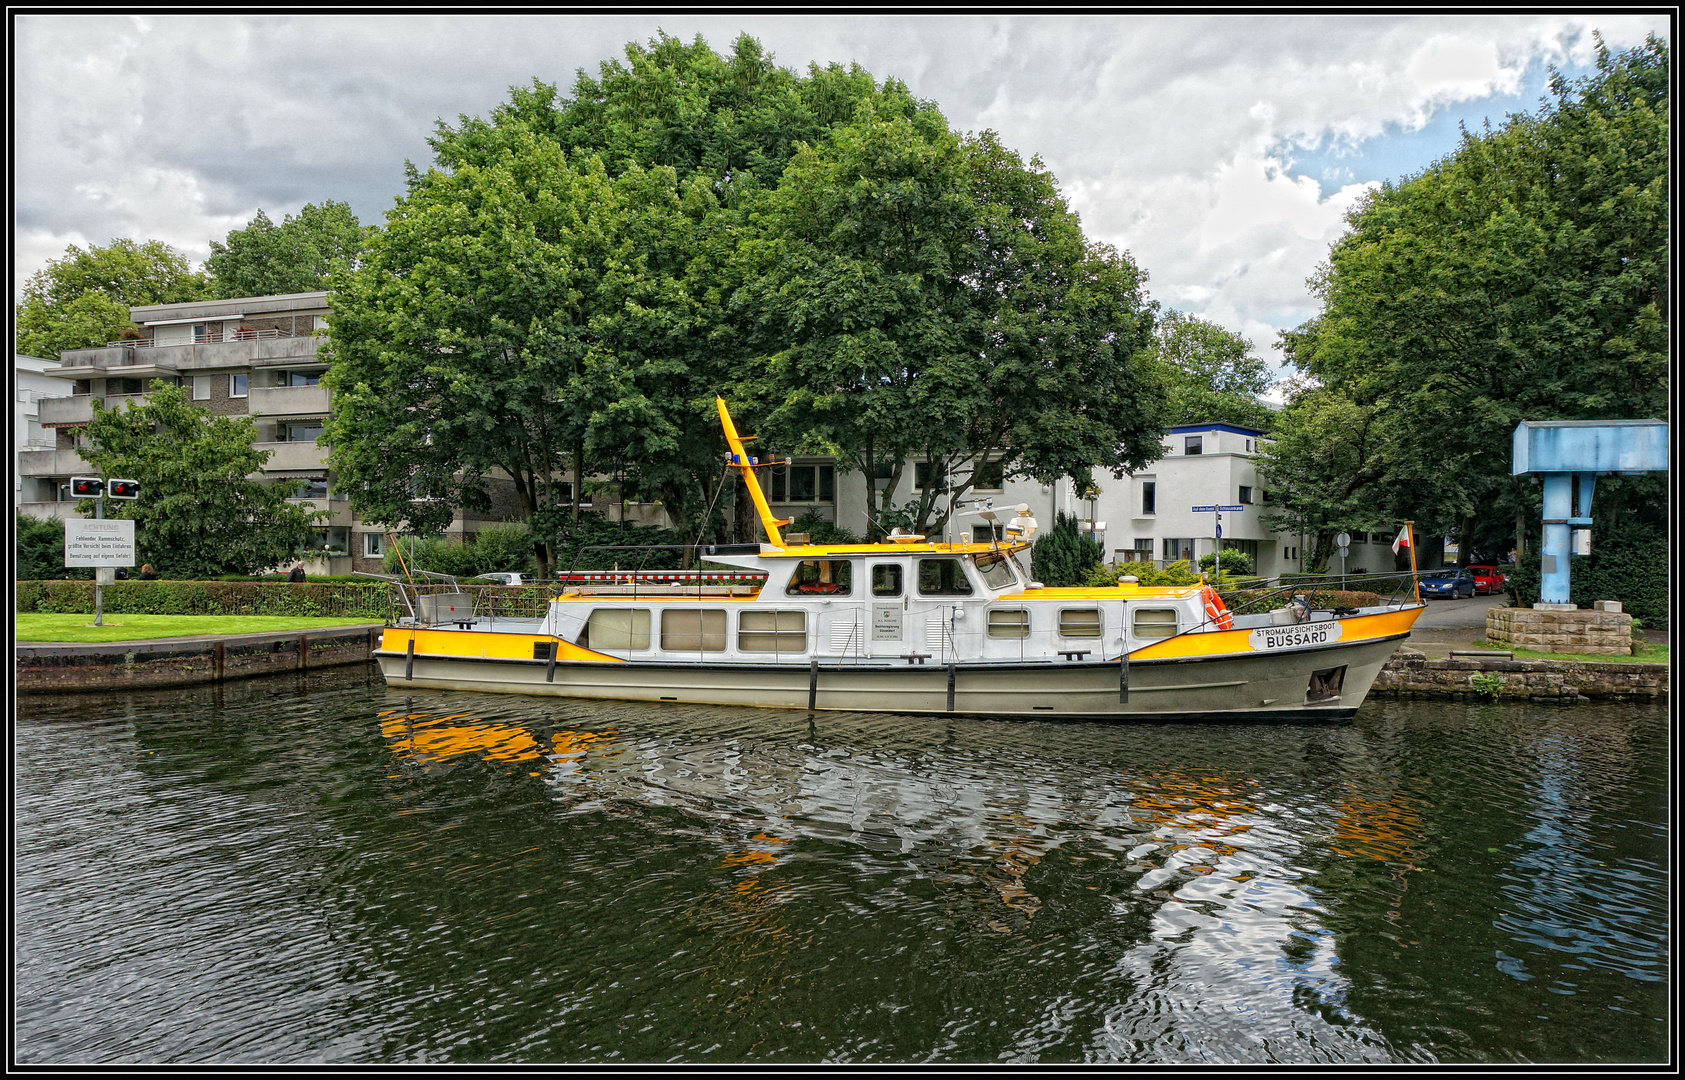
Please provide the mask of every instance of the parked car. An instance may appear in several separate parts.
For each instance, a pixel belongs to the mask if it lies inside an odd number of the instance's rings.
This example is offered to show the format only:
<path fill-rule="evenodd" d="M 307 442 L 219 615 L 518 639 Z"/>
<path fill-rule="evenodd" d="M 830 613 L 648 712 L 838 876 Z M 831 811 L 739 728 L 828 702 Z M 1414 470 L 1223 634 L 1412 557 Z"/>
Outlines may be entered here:
<path fill-rule="evenodd" d="M 1475 578 L 1470 569 L 1450 567 L 1442 569 L 1424 572 L 1420 578 L 1421 592 L 1424 598 L 1456 599 L 1462 597 L 1472 597 L 1475 593 Z"/>
<path fill-rule="evenodd" d="M 1504 575 L 1497 566 L 1489 565 L 1474 565 L 1467 568 L 1473 573 L 1475 581 L 1475 591 L 1477 595 L 1491 595 L 1503 593 L 1506 579 Z"/>
<path fill-rule="evenodd" d="M 471 583 L 486 584 L 500 584 L 514 586 L 529 584 L 531 580 L 530 575 L 513 572 L 496 572 L 478 575 L 470 580 Z"/>

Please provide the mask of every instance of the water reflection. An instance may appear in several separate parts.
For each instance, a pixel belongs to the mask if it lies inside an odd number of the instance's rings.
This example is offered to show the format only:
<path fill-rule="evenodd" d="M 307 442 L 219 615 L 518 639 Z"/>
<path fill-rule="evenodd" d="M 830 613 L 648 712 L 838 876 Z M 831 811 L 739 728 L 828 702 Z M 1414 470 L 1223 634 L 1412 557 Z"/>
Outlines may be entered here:
<path fill-rule="evenodd" d="M 394 695 L 379 684 L 301 682 L 299 695 L 141 696 L 40 709 L 19 719 L 19 1033 L 28 1060 L 704 1061 L 1040 1060 L 1152 1061 L 1657 1060 L 1665 997 L 1665 724 L 1661 710 L 1526 710 L 1379 703 L 1350 726 L 1309 728 L 1021 723 L 565 703 L 467 694 Z"/>

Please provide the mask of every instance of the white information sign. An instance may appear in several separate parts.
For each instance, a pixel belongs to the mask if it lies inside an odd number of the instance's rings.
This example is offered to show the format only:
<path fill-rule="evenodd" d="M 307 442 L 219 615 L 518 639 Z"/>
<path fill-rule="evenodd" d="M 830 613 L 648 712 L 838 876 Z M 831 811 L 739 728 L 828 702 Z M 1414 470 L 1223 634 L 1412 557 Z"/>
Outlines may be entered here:
<path fill-rule="evenodd" d="M 1290 649 L 1329 644 L 1338 641 L 1342 635 L 1342 625 L 1337 621 L 1330 621 L 1273 626 L 1252 630 L 1248 638 L 1253 650 L 1264 651 Z"/>
<path fill-rule="evenodd" d="M 135 567 L 135 523 L 131 520 L 102 520 L 66 519 L 65 523 L 65 567 Z"/>

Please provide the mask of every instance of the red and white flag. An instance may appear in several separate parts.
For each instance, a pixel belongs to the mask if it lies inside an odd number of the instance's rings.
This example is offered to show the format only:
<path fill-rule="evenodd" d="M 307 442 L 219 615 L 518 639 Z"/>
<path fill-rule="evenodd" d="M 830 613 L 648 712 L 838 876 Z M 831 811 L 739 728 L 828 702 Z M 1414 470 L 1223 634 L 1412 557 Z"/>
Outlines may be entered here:
<path fill-rule="evenodd" d="M 1392 545 L 1392 551 L 1396 556 L 1401 549 L 1406 549 L 1410 547 L 1410 543 L 1408 525 L 1401 528 L 1400 532 Z"/>

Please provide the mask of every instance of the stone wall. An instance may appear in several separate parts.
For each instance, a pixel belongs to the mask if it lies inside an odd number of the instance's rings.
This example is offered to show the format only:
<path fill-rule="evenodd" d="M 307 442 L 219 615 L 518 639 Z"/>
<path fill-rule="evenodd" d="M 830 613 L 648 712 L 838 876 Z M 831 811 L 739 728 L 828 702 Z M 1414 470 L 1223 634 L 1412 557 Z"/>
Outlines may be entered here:
<path fill-rule="evenodd" d="M 242 635 L 216 639 L 200 638 L 91 644 L 22 644 L 15 646 L 17 691 L 49 693 L 151 688 L 218 682 L 254 676 L 368 662 L 379 642 L 380 626 L 322 628 L 304 631 Z"/>
<path fill-rule="evenodd" d="M 1632 655 L 1632 616 L 1621 612 L 1593 610 L 1563 610 L 1520 608 L 1489 608 L 1487 612 L 1487 640 L 1496 648 L 1516 648 L 1539 652 L 1557 652 L 1599 655 Z"/>
<path fill-rule="evenodd" d="M 1498 697 L 1571 702 L 1592 699 L 1660 700 L 1667 696 L 1669 665 L 1656 663 L 1567 661 L 1538 659 L 1519 660 L 1496 657 L 1454 657 L 1447 659 L 1430 659 L 1416 649 L 1401 648 L 1383 668 L 1371 690 L 1372 696 L 1418 698 L 1488 699 L 1492 696 L 1477 689 L 1474 680 L 1481 676 L 1495 677 L 1502 682 Z"/>

